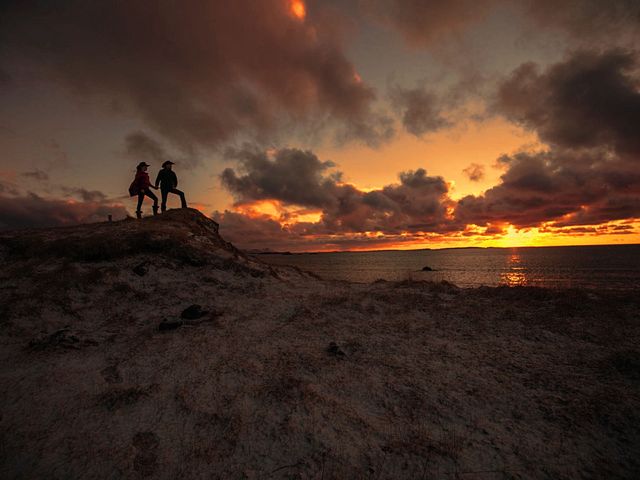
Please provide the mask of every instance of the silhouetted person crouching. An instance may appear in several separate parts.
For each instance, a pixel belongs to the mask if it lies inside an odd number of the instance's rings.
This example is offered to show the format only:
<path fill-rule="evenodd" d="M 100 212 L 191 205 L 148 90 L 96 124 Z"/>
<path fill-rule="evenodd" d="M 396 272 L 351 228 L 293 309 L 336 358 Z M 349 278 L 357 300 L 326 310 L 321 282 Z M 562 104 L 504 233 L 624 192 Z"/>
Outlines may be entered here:
<path fill-rule="evenodd" d="M 153 214 L 157 216 L 158 210 L 158 199 L 156 195 L 150 191 L 150 188 L 158 189 L 151 184 L 147 170 L 149 165 L 142 161 L 136 168 L 136 175 L 129 189 L 130 196 L 138 196 L 136 215 L 137 218 L 142 218 L 142 213 L 141 208 L 145 196 L 147 196 L 153 200 Z"/>
<path fill-rule="evenodd" d="M 176 174 L 172 170 L 172 166 L 174 163 L 170 161 L 167 161 L 162 164 L 162 168 L 158 173 L 155 183 L 156 188 L 160 186 L 162 200 L 161 203 L 161 208 L 162 212 L 166 211 L 167 199 L 169 192 L 180 196 L 181 202 L 181 208 L 187 208 L 187 205 L 184 193 L 176 188 L 178 184 L 178 180 Z"/>

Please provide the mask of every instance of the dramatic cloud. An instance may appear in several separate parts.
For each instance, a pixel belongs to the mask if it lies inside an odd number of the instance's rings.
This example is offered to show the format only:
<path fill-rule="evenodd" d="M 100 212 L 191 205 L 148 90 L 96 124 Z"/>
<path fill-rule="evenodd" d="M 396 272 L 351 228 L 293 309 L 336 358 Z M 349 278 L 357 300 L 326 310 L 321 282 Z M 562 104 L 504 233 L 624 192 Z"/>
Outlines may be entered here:
<path fill-rule="evenodd" d="M 118 199 L 111 199 L 103 192 L 96 190 L 90 190 L 80 187 L 70 187 L 50 184 L 48 174 L 39 170 L 17 174 L 13 172 L 0 172 L 0 229 L 38 228 L 104 221 L 111 215 L 114 220 L 125 218 L 127 214 L 127 210 Z M 39 190 L 48 192 L 47 196 L 36 194 L 26 190 L 24 184 L 16 183 L 12 180 L 27 180 L 27 186 L 30 180 L 35 180 L 38 184 Z"/>
<path fill-rule="evenodd" d="M 320 215 L 319 222 L 303 224 L 305 234 L 335 234 L 359 232 L 373 232 L 398 233 L 410 231 L 430 232 L 447 230 L 447 211 L 453 205 L 448 196 L 448 186 L 442 178 L 429 176 L 424 169 L 401 172 L 399 184 L 388 185 L 380 189 L 365 192 L 350 184 L 343 182 L 341 172 L 328 172 L 335 165 L 331 162 L 322 162 L 312 152 L 293 149 L 284 149 L 269 153 L 247 147 L 241 150 L 231 151 L 230 155 L 240 161 L 240 174 L 230 167 L 222 172 L 221 181 L 237 200 L 236 205 L 245 205 L 260 201 L 272 201 L 281 203 L 285 206 L 298 206 L 316 210 Z"/>
<path fill-rule="evenodd" d="M 346 241 L 360 235 L 365 243 L 373 231 L 390 240 L 399 235 L 444 235 L 455 236 L 502 235 L 509 224 L 519 228 L 541 228 L 543 232 L 586 234 L 616 234 L 633 230 L 603 225 L 607 222 L 640 219 L 640 143 L 632 128 L 640 124 L 638 73 L 632 55 L 616 51 L 597 54 L 580 52 L 543 71 L 528 64 L 520 67 L 500 86 L 496 107 L 499 112 L 535 131 L 550 147 L 546 150 L 505 155 L 497 160 L 505 169 L 499 184 L 479 196 L 469 195 L 456 202 L 449 197 L 448 185 L 442 178 L 429 176 L 424 169 L 400 173 L 400 182 L 372 191 L 363 191 L 345 182 L 333 163 L 320 161 L 312 152 L 288 149 L 267 153 L 246 148 L 232 153 L 232 157 L 240 161 L 240 174 L 229 168 L 222 173 L 222 182 L 236 198 L 239 205 L 268 201 L 317 209 L 319 221 L 287 224 L 284 218 L 227 212 L 221 216 L 229 222 L 230 236 L 243 234 L 254 216 L 260 232 L 272 232 L 281 243 L 323 240 L 329 242 L 332 236 L 343 236 Z M 481 165 L 471 164 L 465 171 L 471 180 L 479 180 L 484 173 Z"/>
<path fill-rule="evenodd" d="M 119 203 L 108 203 L 92 201 L 88 202 L 80 202 L 56 199 L 46 199 L 35 194 L 30 193 L 23 196 L 8 196 L 0 195 L 0 229 L 12 229 L 59 226 L 102 221 L 106 221 L 109 214 L 115 219 L 125 218 L 127 214 L 126 209 Z"/>
<path fill-rule="evenodd" d="M 47 66 L 57 77 L 80 92 L 110 97 L 138 113 L 159 134 L 185 149 L 195 146 L 214 146 L 239 134 L 254 136 L 274 135 L 283 124 L 316 126 L 327 121 L 341 132 L 341 136 L 351 135 L 373 144 L 390 131 L 376 122 L 386 122 L 385 116 L 372 115 L 371 104 L 375 99 L 375 92 L 361 80 L 342 50 L 341 34 L 331 16 L 308 13 L 306 17 L 293 10 L 290 0 L 238 0 L 231 2 L 144 0 L 105 2 L 83 2 L 63 0 L 52 6 L 46 2 L 28 1 L 5 5 L 0 22 L 0 47 L 13 55 L 2 68 L 10 71 L 12 58 L 20 56 Z"/>
<path fill-rule="evenodd" d="M 463 170 L 463 172 L 470 180 L 475 182 L 479 181 L 483 179 L 485 174 L 485 169 L 484 165 L 482 165 L 475 163 L 471 163 L 468 167 Z"/>
<path fill-rule="evenodd" d="M 144 161 L 160 163 L 168 159 L 167 153 L 163 146 L 160 143 L 143 132 L 137 132 L 129 133 L 125 139 L 125 152 L 128 157 L 141 161 Z"/>
<path fill-rule="evenodd" d="M 604 39 L 608 43 L 619 41 L 625 42 L 633 39 L 624 37 L 628 35 L 637 39 L 640 22 L 640 3 L 636 0 L 576 0 L 560 2 L 553 0 L 527 0 L 528 11 L 541 25 L 561 28 L 581 43 L 600 42 Z"/>
<path fill-rule="evenodd" d="M 401 111 L 402 123 L 406 130 L 416 136 L 420 137 L 428 133 L 434 132 L 452 125 L 449 121 L 442 116 L 442 107 L 438 98 L 434 93 L 428 92 L 423 88 L 407 89 L 397 86 L 390 88 L 390 97 L 395 106 Z"/>
<path fill-rule="evenodd" d="M 77 197 L 84 202 L 94 203 L 101 202 L 107 202 L 108 200 L 107 196 L 103 192 L 95 190 L 88 190 L 84 188 L 72 187 L 60 187 L 67 197 Z"/>
<path fill-rule="evenodd" d="M 500 0 L 361 0 L 360 4 L 365 12 L 371 14 L 381 22 L 398 30 L 409 45 L 425 47 L 440 47 L 453 37 L 459 36 L 471 27 L 483 21 L 494 8 L 517 7 L 525 17 L 535 22 L 536 28 L 557 29 L 566 32 L 575 44 L 590 45 L 628 45 L 638 40 L 638 26 L 640 22 L 640 3 L 636 0 L 569 0 L 560 2 L 553 0 L 518 0 L 514 1 Z"/>
<path fill-rule="evenodd" d="M 283 225 L 279 222 L 266 215 L 256 216 L 250 216 L 230 211 L 224 212 L 214 212 L 211 218 L 220 223 L 220 232 L 226 238 L 233 239 L 234 243 L 246 249 L 262 251 L 266 250 L 289 251 L 375 249 L 387 248 L 412 242 L 425 242 L 443 240 L 443 236 L 434 233 L 398 234 L 388 234 L 381 236 L 365 232 L 349 232 L 338 235 L 310 231 L 311 224 L 305 224 Z"/>
<path fill-rule="evenodd" d="M 542 73 L 538 66 L 530 63 L 524 64 L 514 71 L 508 80 L 500 86 L 495 108 L 511 120 L 538 132 L 541 140 L 553 146 L 564 148 L 589 148 L 597 146 L 608 146 L 621 153 L 640 154 L 640 138 L 637 127 L 640 123 L 640 87 L 636 54 L 615 50 L 603 53 L 579 52 L 573 55 L 565 62 L 554 65 Z"/>
<path fill-rule="evenodd" d="M 333 193 L 336 187 L 335 178 L 323 176 L 325 172 L 336 165 L 329 161 L 321 162 L 312 152 L 293 149 L 284 149 L 276 151 L 273 158 L 269 158 L 268 153 L 249 147 L 238 150 L 229 150 L 226 156 L 240 161 L 241 171 L 245 174 L 238 176 L 232 168 L 225 169 L 221 176 L 222 184 L 241 202 L 270 199 L 279 200 L 286 203 L 321 208 L 329 206 L 335 199 Z"/>
<path fill-rule="evenodd" d="M 519 227 L 531 227 L 549 223 L 551 227 L 595 225 L 606 222 L 640 217 L 640 140 L 636 130 L 640 120 L 640 83 L 634 55 L 618 51 L 601 53 L 577 52 L 564 62 L 551 66 L 543 72 L 533 64 L 522 65 L 500 86 L 496 108 L 508 117 L 537 132 L 541 139 L 551 147 L 547 152 L 525 153 L 501 157 L 498 161 L 507 168 L 500 183 L 480 196 L 468 196 L 460 200 L 456 208 L 455 217 L 460 223 L 482 225 L 497 222 L 509 223 Z"/>
<path fill-rule="evenodd" d="M 491 8 L 499 0 L 433 0 L 428 2 L 423 0 L 363 0 L 362 3 L 365 9 L 384 22 L 398 29 L 403 35 L 408 43 L 417 46 L 429 46 L 463 30 L 470 24 L 481 21 Z"/>
<path fill-rule="evenodd" d="M 24 172 L 19 175 L 24 178 L 34 180 L 40 182 L 45 182 L 49 180 L 49 175 L 45 172 L 41 170 L 37 169 L 33 171 Z"/>

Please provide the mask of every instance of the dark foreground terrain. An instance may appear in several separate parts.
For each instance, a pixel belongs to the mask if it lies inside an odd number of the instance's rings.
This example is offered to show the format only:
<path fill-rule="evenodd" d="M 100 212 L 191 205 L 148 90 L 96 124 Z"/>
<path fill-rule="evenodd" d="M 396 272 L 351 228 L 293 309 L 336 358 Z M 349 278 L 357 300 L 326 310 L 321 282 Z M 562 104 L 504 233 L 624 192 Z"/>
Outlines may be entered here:
<path fill-rule="evenodd" d="M 449 283 L 379 282 L 368 285 L 326 282 L 298 270 L 267 265 L 239 251 L 218 236 L 216 225 L 194 210 L 176 210 L 155 218 L 58 229 L 0 234 L 0 472 L 0 478 L 95 479 L 141 478 L 300 479 L 428 479 L 467 478 L 490 479 L 632 479 L 640 477 L 640 295 L 524 288 L 459 289 Z"/>

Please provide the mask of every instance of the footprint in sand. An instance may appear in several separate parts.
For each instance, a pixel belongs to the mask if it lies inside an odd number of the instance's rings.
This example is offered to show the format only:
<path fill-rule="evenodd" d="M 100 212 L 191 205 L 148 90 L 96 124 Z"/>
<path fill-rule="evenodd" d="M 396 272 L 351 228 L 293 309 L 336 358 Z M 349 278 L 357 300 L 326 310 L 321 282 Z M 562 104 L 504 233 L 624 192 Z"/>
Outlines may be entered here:
<path fill-rule="evenodd" d="M 122 383 L 122 378 L 117 366 L 113 365 L 105 368 L 101 372 L 103 377 L 106 382 L 111 384 L 118 383 Z"/>
<path fill-rule="evenodd" d="M 134 470 L 142 476 L 144 477 L 153 475 L 157 469 L 157 452 L 159 444 L 159 440 L 157 436 L 154 432 L 137 432 L 133 438 L 132 443 L 137 452 L 133 462 Z"/>

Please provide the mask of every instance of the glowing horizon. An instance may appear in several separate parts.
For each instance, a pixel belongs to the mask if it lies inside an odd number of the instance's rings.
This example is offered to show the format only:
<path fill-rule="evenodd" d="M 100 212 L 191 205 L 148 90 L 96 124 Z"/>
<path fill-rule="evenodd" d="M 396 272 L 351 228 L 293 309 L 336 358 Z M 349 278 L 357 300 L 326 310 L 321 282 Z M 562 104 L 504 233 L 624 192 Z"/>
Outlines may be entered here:
<path fill-rule="evenodd" d="M 221 222 L 221 233 L 240 247 L 295 250 L 410 248 L 461 246 L 508 246 L 640 243 L 640 138 L 634 128 L 640 123 L 640 29 L 631 6 L 582 0 L 566 3 L 515 1 L 479 2 L 472 10 L 452 2 L 261 0 L 238 0 L 234 2 L 162 3 L 149 8 L 117 3 L 106 8 L 91 3 L 63 2 L 53 10 L 40 3 L 6 7 L 0 63 L 0 147 L 0 229 L 63 225 L 129 216 L 138 206 L 126 194 L 138 162 L 150 163 L 151 180 L 165 161 L 171 159 L 188 203 Z M 98 17 L 106 28 L 93 28 Z"/>

